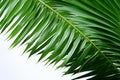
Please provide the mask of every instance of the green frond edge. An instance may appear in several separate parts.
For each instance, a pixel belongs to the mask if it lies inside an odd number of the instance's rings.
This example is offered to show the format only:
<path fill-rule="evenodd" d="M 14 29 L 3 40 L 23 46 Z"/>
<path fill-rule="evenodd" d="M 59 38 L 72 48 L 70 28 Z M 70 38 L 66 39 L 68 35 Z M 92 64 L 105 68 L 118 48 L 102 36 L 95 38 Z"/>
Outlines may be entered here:
<path fill-rule="evenodd" d="M 63 16 L 58 12 L 52 8 L 52 7 L 47 4 L 42 0 L 39 0 L 40 4 L 41 3 L 53 12 L 65 21 L 70 25 L 72 26 L 70 27 L 72 27 L 80 34 L 86 39 L 97 49 L 100 54 L 101 52 L 101 55 L 113 66 L 116 70 L 116 66 L 114 65 L 113 64 L 101 51 L 96 45 L 95 43 L 91 41 L 87 35 L 86 35 L 81 31 L 73 24 Z M 117 71 L 120 73 L 120 71 L 118 69 Z"/>

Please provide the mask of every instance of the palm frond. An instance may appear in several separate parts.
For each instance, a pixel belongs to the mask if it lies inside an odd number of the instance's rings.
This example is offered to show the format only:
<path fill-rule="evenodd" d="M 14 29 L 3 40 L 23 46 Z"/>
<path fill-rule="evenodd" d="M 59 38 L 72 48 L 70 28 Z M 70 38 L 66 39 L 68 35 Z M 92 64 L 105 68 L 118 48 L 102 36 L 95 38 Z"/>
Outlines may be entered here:
<path fill-rule="evenodd" d="M 62 61 L 62 64 L 57 67 L 66 67 L 69 69 L 64 73 L 67 74 L 77 74 L 81 72 L 87 71 L 91 71 L 88 74 L 80 75 L 73 80 L 75 80 L 83 78 L 83 77 L 94 76 L 88 80 L 119 80 L 120 78 L 120 69 L 119 71 L 120 66 L 119 61 L 120 63 L 120 53 L 119 55 L 120 49 L 120 0 L 58 0 L 5 0 L 1 0 L 0 3 L 0 27 L 1 33 L 5 32 L 9 34 L 8 39 L 10 39 L 15 38 L 15 39 L 11 46 L 12 47 L 23 44 L 26 44 L 27 46 L 24 52 L 28 52 L 30 53 L 29 57 L 35 54 L 41 55 L 38 61 L 39 61 L 43 59 L 48 63 L 52 64 L 52 63 L 56 64 Z"/>

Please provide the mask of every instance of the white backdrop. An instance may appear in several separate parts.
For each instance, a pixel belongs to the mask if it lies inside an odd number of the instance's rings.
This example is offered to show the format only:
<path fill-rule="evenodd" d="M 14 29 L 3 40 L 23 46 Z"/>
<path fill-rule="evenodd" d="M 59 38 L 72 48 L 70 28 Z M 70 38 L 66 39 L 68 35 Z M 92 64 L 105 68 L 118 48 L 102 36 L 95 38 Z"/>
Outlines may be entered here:
<path fill-rule="evenodd" d="M 11 43 L 13 42 L 12 40 L 8 41 L 5 39 L 7 38 L 6 35 L 0 34 L 0 80 L 71 80 L 71 78 L 81 75 L 88 73 L 89 72 L 85 72 L 75 75 L 76 76 L 68 75 L 64 76 L 62 75 L 63 73 L 61 72 L 65 71 L 64 69 L 60 69 L 54 70 L 57 68 L 52 65 L 46 66 L 45 65 L 45 64 L 41 62 L 37 63 L 37 60 L 40 58 L 37 56 L 33 56 L 28 59 L 28 55 L 30 54 L 27 53 L 23 55 L 22 56 L 23 49 L 24 51 L 25 46 L 20 46 L 20 47 L 18 46 L 12 49 L 9 48 Z M 79 79 L 80 80 L 85 80 L 89 78 L 88 76 L 87 78 Z"/>
<path fill-rule="evenodd" d="M 62 70 L 55 70 L 55 67 L 51 66 L 53 65 L 47 66 L 46 67 L 43 63 L 39 62 L 41 63 L 36 63 L 38 59 L 38 57 L 36 56 L 32 56 L 32 57 L 28 59 L 28 54 L 21 55 L 23 51 L 24 46 L 18 47 L 12 48 L 14 49 L 9 49 L 11 41 L 4 40 L 6 39 L 4 35 L 2 35 L 4 34 L 0 35 L 0 80 L 70 80 L 70 75 L 64 76 L 62 76 Z"/>

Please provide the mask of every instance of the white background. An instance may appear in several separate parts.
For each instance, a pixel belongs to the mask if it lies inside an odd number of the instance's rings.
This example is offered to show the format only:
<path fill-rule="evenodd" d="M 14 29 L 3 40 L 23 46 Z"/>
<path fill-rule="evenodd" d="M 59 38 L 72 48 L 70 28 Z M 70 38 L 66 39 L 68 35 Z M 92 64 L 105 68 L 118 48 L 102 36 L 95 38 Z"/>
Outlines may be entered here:
<path fill-rule="evenodd" d="M 7 39 L 6 41 L 7 35 L 1 34 L 0 35 L 0 80 L 71 80 L 71 79 L 80 75 L 82 75 L 87 73 L 89 72 L 84 72 L 73 76 L 71 75 L 67 75 L 63 76 L 63 71 L 64 73 L 65 69 L 60 69 L 54 70 L 57 68 L 52 65 L 49 65 L 49 66 L 42 62 L 37 63 L 37 61 L 39 58 L 39 56 L 33 56 L 28 59 L 28 55 L 30 54 L 27 53 L 22 55 L 23 52 L 25 47 L 24 45 L 19 47 L 19 46 L 16 47 L 12 49 L 9 48 L 11 44 L 14 41 L 12 40 L 8 41 Z M 85 80 L 91 77 L 86 77 L 88 78 L 78 79 L 81 80 Z"/>
<path fill-rule="evenodd" d="M 9 49 L 10 45 L 13 42 L 5 40 L 6 39 L 6 35 L 2 35 L 4 34 L 0 35 L 0 80 L 69 80 L 71 79 L 71 75 L 63 76 L 62 75 L 63 70 L 60 69 L 56 70 L 54 69 L 56 68 L 51 65 L 49 66 L 45 66 L 45 64 L 41 62 L 37 63 L 38 57 L 36 56 L 32 56 L 32 57 L 28 59 L 28 53 L 27 53 L 23 55 L 21 55 L 24 49 L 24 46 L 18 47 L 12 48 L 14 49 Z"/>

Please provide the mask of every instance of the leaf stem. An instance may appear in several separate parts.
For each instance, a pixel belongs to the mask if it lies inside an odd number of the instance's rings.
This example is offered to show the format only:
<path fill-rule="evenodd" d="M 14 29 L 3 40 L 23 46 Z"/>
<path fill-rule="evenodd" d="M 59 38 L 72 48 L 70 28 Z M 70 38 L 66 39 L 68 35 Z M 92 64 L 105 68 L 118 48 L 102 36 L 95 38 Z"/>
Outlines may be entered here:
<path fill-rule="evenodd" d="M 99 52 L 100 52 L 103 57 L 116 69 L 117 67 L 114 65 L 113 64 L 111 61 L 112 60 L 107 59 L 109 58 L 105 56 L 106 55 L 102 53 L 100 49 L 96 46 L 96 44 L 91 41 L 87 35 L 86 35 L 81 31 L 73 24 L 63 16 L 58 12 L 55 10 L 50 6 L 43 1 L 42 0 L 38 0 L 49 9 L 52 11 L 61 18 L 65 21 L 78 32 L 80 33 L 78 34 L 80 34 L 92 44 L 98 51 Z M 118 72 L 120 72 L 119 69 Z"/>

